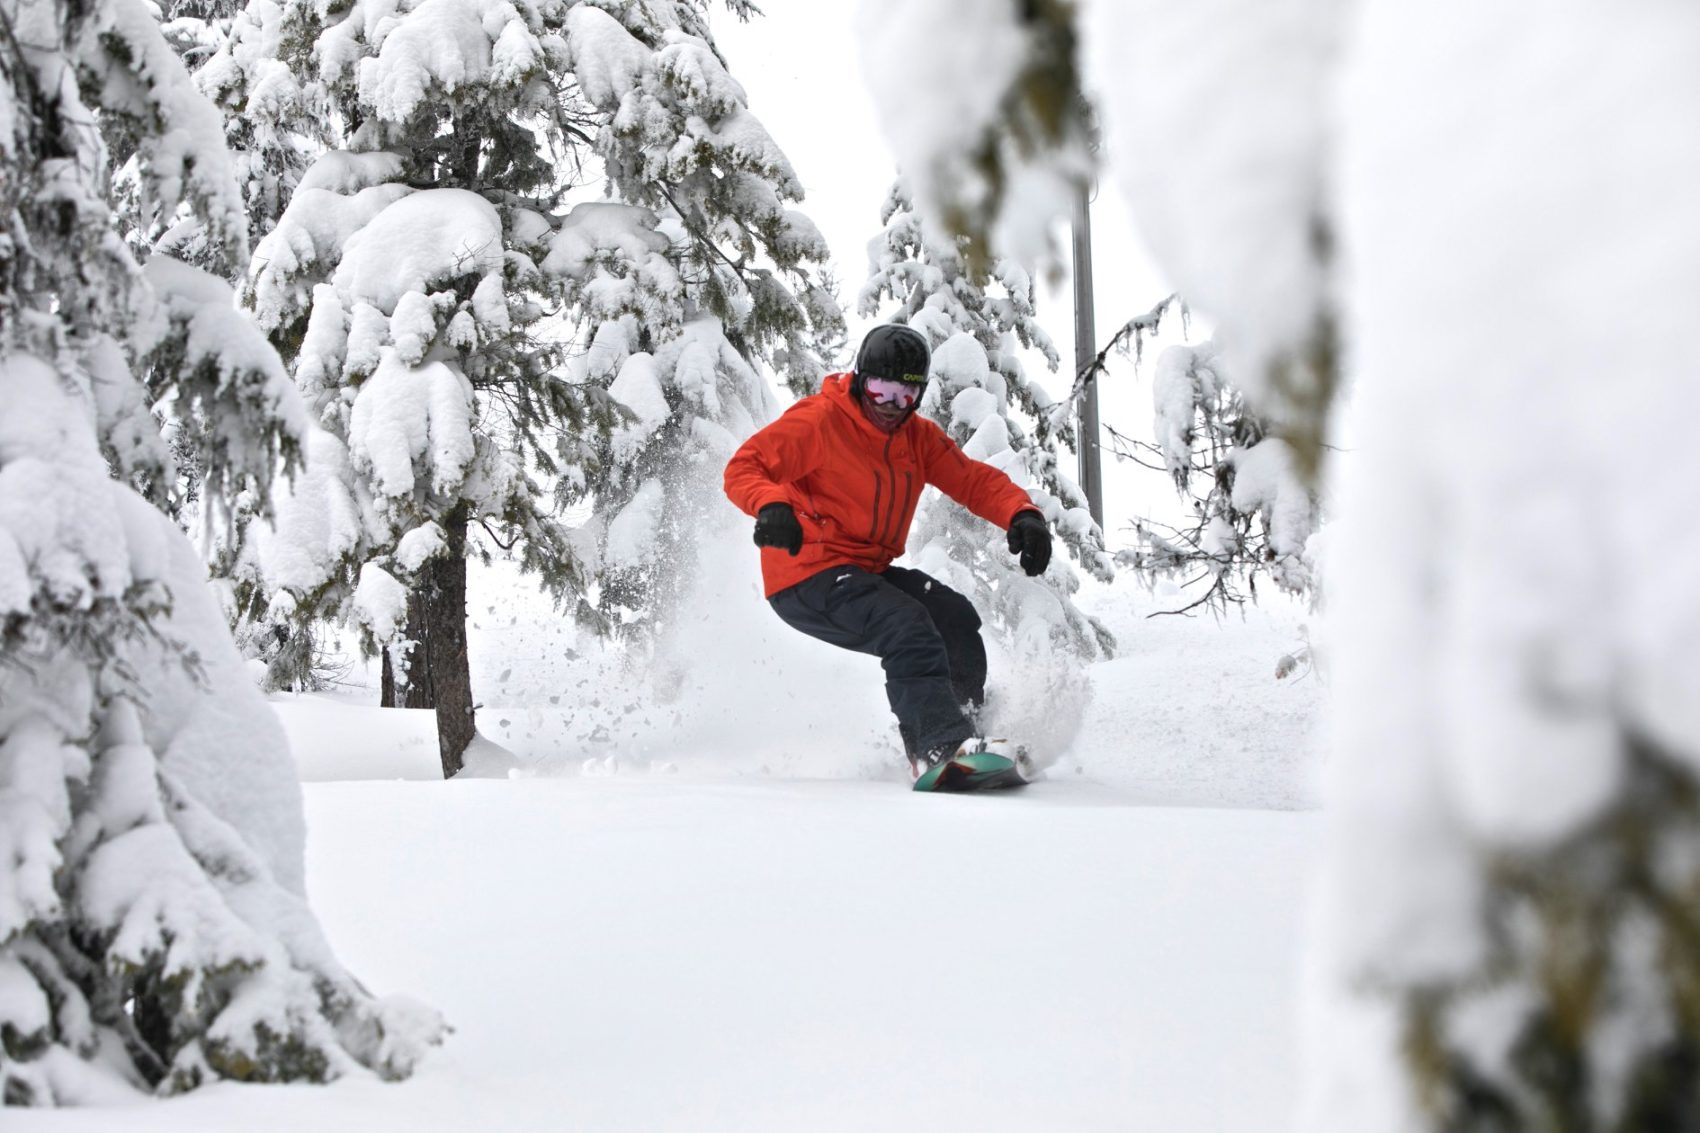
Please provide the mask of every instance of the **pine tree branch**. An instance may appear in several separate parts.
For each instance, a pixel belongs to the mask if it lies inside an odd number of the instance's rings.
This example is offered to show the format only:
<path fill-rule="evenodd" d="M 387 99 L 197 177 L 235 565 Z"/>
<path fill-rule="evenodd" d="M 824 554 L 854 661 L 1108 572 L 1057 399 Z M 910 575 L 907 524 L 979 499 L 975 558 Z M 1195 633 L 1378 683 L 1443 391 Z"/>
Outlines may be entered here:
<path fill-rule="evenodd" d="M 1078 371 L 1074 385 L 1064 402 L 1071 403 L 1078 401 L 1088 385 L 1096 380 L 1108 368 L 1109 356 L 1114 351 L 1125 350 L 1131 340 L 1137 362 L 1142 355 L 1145 336 L 1157 333 L 1167 310 L 1179 300 L 1178 293 L 1172 293 L 1145 313 L 1130 320 L 1122 326 L 1090 363 Z"/>
<path fill-rule="evenodd" d="M 511 551 L 518 542 L 522 533 L 517 531 L 509 541 L 504 543 L 481 515 L 476 520 L 492 541 L 504 551 Z"/>
<path fill-rule="evenodd" d="M 680 221 L 700 245 L 704 246 L 729 267 L 742 279 L 745 269 L 741 264 L 730 259 L 714 240 L 692 223 L 687 213 L 678 203 L 673 196 L 668 185 L 663 182 L 656 182 L 656 189 L 668 202 L 678 216 Z"/>

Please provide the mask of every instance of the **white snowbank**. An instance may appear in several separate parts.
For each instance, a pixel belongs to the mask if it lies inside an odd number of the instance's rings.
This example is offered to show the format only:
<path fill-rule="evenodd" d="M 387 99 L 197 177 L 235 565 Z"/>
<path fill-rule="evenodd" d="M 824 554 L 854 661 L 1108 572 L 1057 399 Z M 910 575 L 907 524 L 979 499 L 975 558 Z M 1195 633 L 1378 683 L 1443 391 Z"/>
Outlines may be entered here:
<path fill-rule="evenodd" d="M 351 961 L 440 1002 L 458 1026 L 452 1041 L 405 1084 L 346 1081 L 324 1089 L 213 1088 L 160 1104 L 7 1117 L 18 1131 L 164 1133 L 249 1128 L 259 1105 L 274 1133 L 320 1133 L 358 1119 L 371 1133 L 430 1133 L 471 1128 L 768 1131 L 969 1128 L 986 1132 L 1256 1129 L 1291 1105 L 1294 1069 L 1289 974 L 1297 959 L 1301 879 L 1315 838 L 1310 816 L 1145 809 L 1069 790 L 993 799 L 916 798 L 897 784 L 694 783 L 596 778 L 559 781 L 322 784 L 309 788 L 311 886 L 328 928 Z M 950 951 L 953 979 L 927 978 L 938 950 Z M 1235 1089 L 1219 1089 L 1219 1066 L 1236 1066 Z M 996 861 L 998 869 L 963 870 L 963 861 Z M 443 892 L 457 893 L 453 915 L 444 915 Z"/>

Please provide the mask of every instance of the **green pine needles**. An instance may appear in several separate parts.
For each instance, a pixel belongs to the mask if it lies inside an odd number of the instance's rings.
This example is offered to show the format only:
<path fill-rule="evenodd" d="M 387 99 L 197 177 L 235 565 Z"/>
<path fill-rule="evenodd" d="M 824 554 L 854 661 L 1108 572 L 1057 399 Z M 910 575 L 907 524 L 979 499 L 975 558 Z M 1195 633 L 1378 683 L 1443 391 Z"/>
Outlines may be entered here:
<path fill-rule="evenodd" d="M 1404 1049 L 1423 1106 L 1443 1133 L 1667 1133 L 1700 1127 L 1700 779 L 1655 744 L 1643 739 L 1632 742 L 1627 781 L 1608 811 L 1559 846 L 1531 852 L 1500 851 L 1492 857 L 1482 911 L 1490 944 L 1479 965 L 1464 980 L 1403 991 Z M 1482 1027 L 1483 1019 L 1504 1017 L 1505 1027 Z M 1502 1034 L 1496 1046 L 1483 1043 L 1483 1034 Z M 1472 1018 L 1466 1042 L 1458 1022 Z"/>

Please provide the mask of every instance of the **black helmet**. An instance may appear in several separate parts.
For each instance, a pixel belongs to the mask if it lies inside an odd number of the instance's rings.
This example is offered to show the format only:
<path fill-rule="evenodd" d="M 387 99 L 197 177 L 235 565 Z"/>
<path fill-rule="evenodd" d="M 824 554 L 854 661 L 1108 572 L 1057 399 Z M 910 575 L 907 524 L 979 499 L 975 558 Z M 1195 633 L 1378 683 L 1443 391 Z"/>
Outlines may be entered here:
<path fill-rule="evenodd" d="M 863 377 L 874 377 L 921 384 L 926 383 L 930 361 L 930 351 L 926 338 L 912 327 L 899 324 L 884 324 L 875 327 L 866 334 L 859 348 L 854 365 L 858 393 Z"/>

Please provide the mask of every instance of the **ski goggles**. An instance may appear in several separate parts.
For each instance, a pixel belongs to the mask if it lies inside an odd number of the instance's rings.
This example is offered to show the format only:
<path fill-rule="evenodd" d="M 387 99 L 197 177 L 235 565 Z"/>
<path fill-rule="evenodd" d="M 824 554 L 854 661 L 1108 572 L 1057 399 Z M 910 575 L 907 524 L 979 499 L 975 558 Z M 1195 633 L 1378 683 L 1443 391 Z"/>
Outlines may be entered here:
<path fill-rule="evenodd" d="M 865 377 L 864 382 L 864 389 L 868 397 L 877 404 L 890 404 L 902 408 L 908 408 L 916 402 L 924 389 L 924 385 L 891 379 L 874 377 Z"/>

